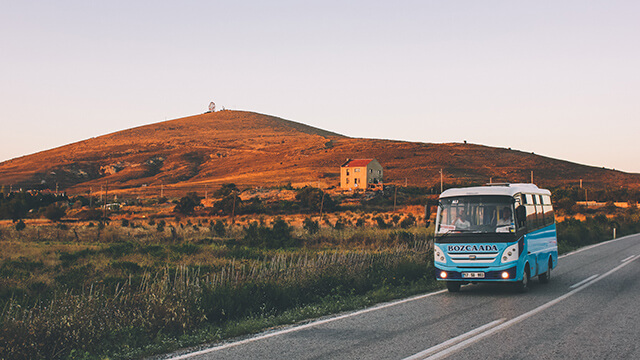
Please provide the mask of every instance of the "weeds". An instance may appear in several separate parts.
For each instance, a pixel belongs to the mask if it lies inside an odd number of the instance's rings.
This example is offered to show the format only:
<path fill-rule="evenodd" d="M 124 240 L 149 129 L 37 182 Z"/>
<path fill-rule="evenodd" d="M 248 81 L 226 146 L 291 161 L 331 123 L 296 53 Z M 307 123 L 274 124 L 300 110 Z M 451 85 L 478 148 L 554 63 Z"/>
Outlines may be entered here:
<path fill-rule="evenodd" d="M 0 352 L 9 358 L 64 358 L 74 354 L 84 353 L 100 357 L 126 349 L 133 349 L 152 343 L 161 335 L 176 337 L 191 333 L 205 326 L 220 326 L 249 317 L 260 318 L 280 315 L 299 307 L 326 301 L 327 297 L 345 297 L 365 294 L 378 287 L 406 285 L 418 280 L 430 278 L 429 243 L 416 242 L 410 246 L 405 245 L 375 252 L 367 251 L 277 252 L 269 258 L 258 258 L 254 261 L 234 260 L 217 271 L 203 273 L 199 267 L 180 266 L 175 268 L 166 267 L 154 273 L 146 272 L 136 278 L 131 275 L 117 283 L 105 281 L 100 285 L 86 283 L 86 274 L 92 273 L 88 264 L 55 279 L 62 284 L 66 284 L 68 290 L 55 293 L 51 299 L 27 306 L 14 297 L 8 300 L 0 317 Z M 127 261 L 116 261 L 111 264 L 113 268 L 133 274 L 142 270 L 137 264 Z M 114 254 L 112 245 L 103 253 Z M 78 284 L 85 284 L 84 289 L 78 288 Z M 131 249 L 126 246 L 117 248 Z"/>

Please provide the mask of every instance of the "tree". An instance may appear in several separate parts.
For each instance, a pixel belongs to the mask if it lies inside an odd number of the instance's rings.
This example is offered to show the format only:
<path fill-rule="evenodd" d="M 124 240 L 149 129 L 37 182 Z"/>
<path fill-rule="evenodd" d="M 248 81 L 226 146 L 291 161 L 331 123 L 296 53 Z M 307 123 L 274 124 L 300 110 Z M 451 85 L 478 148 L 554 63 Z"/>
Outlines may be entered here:
<path fill-rule="evenodd" d="M 215 191 L 213 195 L 217 198 L 222 198 L 227 196 L 233 193 L 235 193 L 239 192 L 239 190 L 235 184 L 231 183 L 226 183 L 228 184 L 222 184 L 221 188 Z"/>
<path fill-rule="evenodd" d="M 57 204 L 50 204 L 50 205 L 46 207 L 44 214 L 45 217 L 50 220 L 54 222 L 58 222 L 61 218 L 65 216 L 66 212 L 66 208 L 61 207 L 56 205 Z"/>
<path fill-rule="evenodd" d="M 189 192 L 186 196 L 182 197 L 178 203 L 174 208 L 174 212 L 187 215 L 192 214 L 196 206 L 201 206 L 201 198 L 194 192 Z"/>
<path fill-rule="evenodd" d="M 239 196 L 234 193 L 232 193 L 226 196 L 225 196 L 214 204 L 214 209 L 216 212 L 220 212 L 225 215 L 237 214 L 239 213 L 238 209 L 240 208 L 242 202 Z"/>
<path fill-rule="evenodd" d="M 306 208 L 313 211 L 320 211 L 322 206 L 323 211 L 332 211 L 335 209 L 336 205 L 335 201 L 328 195 L 327 195 L 320 189 L 308 186 L 306 186 L 299 190 L 296 195 L 296 200 L 300 202 L 302 208 Z"/>
<path fill-rule="evenodd" d="M 14 223 L 26 216 L 27 210 L 26 204 L 23 200 L 14 197 L 10 200 L 3 203 L 0 207 L 0 218 L 11 219 Z"/>

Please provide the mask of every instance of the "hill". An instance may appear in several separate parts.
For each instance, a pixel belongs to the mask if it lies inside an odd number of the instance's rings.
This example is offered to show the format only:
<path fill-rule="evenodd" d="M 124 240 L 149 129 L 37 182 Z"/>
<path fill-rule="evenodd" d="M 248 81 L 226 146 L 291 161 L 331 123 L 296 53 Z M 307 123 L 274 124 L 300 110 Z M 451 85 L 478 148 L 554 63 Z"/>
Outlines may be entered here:
<path fill-rule="evenodd" d="M 441 168 L 447 184 L 486 183 L 490 178 L 495 182 L 529 182 L 533 169 L 536 183 L 545 186 L 575 185 L 582 178 L 589 187 L 596 188 L 625 186 L 635 188 L 640 184 L 640 175 L 592 167 L 508 149 L 461 143 L 437 144 L 352 138 L 292 121 L 250 112 L 225 110 L 157 123 L 109 134 L 0 163 L 0 185 L 30 189 L 35 188 L 64 189 L 73 194 L 95 191 L 108 184 L 109 193 L 125 193 L 143 197 L 160 195 L 161 188 L 165 195 L 179 195 L 189 191 L 213 190 L 223 183 L 236 183 L 239 187 L 280 186 L 291 183 L 295 186 L 310 184 L 326 187 L 337 185 L 339 181 L 339 167 L 346 158 L 377 158 L 384 168 L 385 182 L 439 188 Z"/>

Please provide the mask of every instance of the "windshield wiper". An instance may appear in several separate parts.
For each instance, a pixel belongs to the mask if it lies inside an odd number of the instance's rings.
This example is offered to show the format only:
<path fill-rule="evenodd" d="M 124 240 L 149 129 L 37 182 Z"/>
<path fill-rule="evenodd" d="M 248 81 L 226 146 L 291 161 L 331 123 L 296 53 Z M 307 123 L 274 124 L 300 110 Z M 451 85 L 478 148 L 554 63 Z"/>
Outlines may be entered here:
<path fill-rule="evenodd" d="M 443 233 L 439 236 L 439 240 L 441 240 L 448 236 L 449 234 L 454 233 L 468 233 L 475 232 L 475 230 L 467 229 L 456 229 L 454 230 L 449 230 Z"/>

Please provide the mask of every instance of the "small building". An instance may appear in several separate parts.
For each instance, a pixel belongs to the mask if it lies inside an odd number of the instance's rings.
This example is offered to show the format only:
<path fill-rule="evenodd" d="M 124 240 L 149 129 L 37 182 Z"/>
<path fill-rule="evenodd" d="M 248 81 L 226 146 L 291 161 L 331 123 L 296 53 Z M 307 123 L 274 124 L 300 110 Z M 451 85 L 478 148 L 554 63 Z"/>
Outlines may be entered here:
<path fill-rule="evenodd" d="M 366 190 L 381 190 L 383 182 L 383 169 L 379 162 L 375 159 L 349 159 L 341 166 L 340 173 L 340 187 L 344 190 L 355 190 L 359 189 Z"/>

